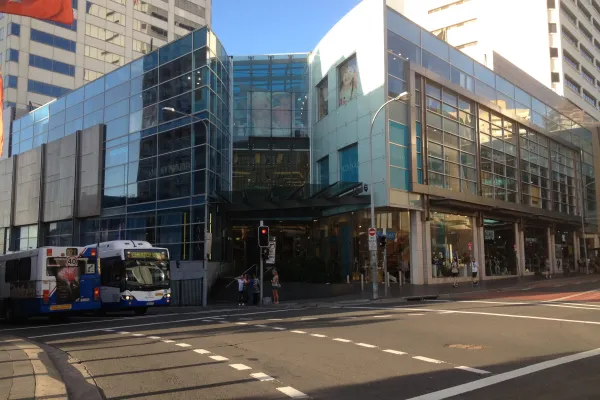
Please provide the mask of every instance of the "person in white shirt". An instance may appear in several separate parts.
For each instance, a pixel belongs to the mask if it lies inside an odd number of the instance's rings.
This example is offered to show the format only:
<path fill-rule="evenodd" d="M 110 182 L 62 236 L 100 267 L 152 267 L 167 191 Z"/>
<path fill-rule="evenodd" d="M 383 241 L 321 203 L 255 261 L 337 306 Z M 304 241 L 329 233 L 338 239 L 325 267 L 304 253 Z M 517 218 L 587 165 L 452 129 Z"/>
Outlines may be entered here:
<path fill-rule="evenodd" d="M 478 267 L 479 267 L 478 263 L 475 258 L 473 258 L 471 263 L 472 277 L 473 281 L 473 285 L 477 285 L 478 283 L 477 274 L 478 276 Z"/>

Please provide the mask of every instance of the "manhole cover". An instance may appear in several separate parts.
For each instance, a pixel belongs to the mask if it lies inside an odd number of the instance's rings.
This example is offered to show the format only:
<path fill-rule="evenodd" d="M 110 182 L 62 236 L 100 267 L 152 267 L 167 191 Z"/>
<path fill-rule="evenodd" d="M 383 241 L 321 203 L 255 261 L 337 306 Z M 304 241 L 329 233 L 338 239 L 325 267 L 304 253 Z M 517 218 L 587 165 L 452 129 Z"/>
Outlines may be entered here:
<path fill-rule="evenodd" d="M 486 347 L 481 345 L 463 344 L 449 344 L 445 347 L 452 348 L 462 349 L 473 350 L 480 350 Z"/>

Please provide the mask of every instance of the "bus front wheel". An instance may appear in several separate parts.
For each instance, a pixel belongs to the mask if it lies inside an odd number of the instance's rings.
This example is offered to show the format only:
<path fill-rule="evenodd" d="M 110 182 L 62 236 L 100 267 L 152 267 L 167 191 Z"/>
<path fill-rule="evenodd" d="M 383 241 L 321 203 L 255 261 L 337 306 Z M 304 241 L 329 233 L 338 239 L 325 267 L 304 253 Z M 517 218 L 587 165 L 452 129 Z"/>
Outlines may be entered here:
<path fill-rule="evenodd" d="M 16 318 L 14 310 L 11 303 L 9 301 L 5 301 L 3 305 L 3 313 L 4 321 L 7 323 L 13 323 L 17 322 L 17 318 Z"/>
<path fill-rule="evenodd" d="M 145 315 L 148 309 L 147 307 L 142 307 L 134 309 L 134 314 L 137 315 Z"/>

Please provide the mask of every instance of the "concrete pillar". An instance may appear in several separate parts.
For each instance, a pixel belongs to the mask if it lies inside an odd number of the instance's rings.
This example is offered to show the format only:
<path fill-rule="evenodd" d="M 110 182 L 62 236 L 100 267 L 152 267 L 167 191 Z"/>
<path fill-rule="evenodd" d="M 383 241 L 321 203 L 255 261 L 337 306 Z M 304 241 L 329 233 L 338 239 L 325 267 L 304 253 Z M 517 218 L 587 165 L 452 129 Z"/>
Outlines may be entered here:
<path fill-rule="evenodd" d="M 554 254 L 554 236 L 552 232 L 551 228 L 547 228 L 546 233 L 547 238 L 548 256 L 550 260 L 550 273 L 553 274 L 556 272 L 556 260 Z"/>
<path fill-rule="evenodd" d="M 524 233 L 518 223 L 514 223 L 515 239 L 515 243 L 517 246 L 517 260 L 518 264 L 517 275 L 522 277 L 525 273 L 526 267 L 525 263 L 524 244 Z"/>
<path fill-rule="evenodd" d="M 428 269 L 427 267 L 426 248 L 424 247 L 426 235 L 429 231 L 427 223 L 421 222 L 421 211 L 410 211 L 410 264 L 411 284 L 422 285 L 425 283 L 425 274 Z"/>
<path fill-rule="evenodd" d="M 474 244 L 473 254 L 475 258 L 479 265 L 479 277 L 482 278 L 486 276 L 485 265 L 485 251 L 483 219 L 477 216 L 474 220 Z"/>
<path fill-rule="evenodd" d="M 580 255 L 580 249 L 579 245 L 580 241 L 580 236 L 579 232 L 575 231 L 573 231 L 573 240 L 572 244 L 573 250 L 573 265 L 576 272 L 580 272 L 579 267 L 578 261 L 583 257 L 581 256 Z"/>

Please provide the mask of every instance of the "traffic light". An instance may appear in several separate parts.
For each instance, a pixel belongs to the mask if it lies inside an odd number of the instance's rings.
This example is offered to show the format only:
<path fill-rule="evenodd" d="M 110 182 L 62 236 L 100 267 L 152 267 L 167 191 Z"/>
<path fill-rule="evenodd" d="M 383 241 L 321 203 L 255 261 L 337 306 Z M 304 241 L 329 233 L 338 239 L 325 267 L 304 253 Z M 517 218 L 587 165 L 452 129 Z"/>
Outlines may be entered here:
<path fill-rule="evenodd" d="M 258 241 L 259 247 L 268 247 L 269 245 L 269 227 L 267 226 L 259 226 L 258 231 Z"/>
<path fill-rule="evenodd" d="M 387 244 L 387 239 L 386 235 L 383 235 L 378 237 L 379 245 L 380 247 L 385 248 Z"/>

